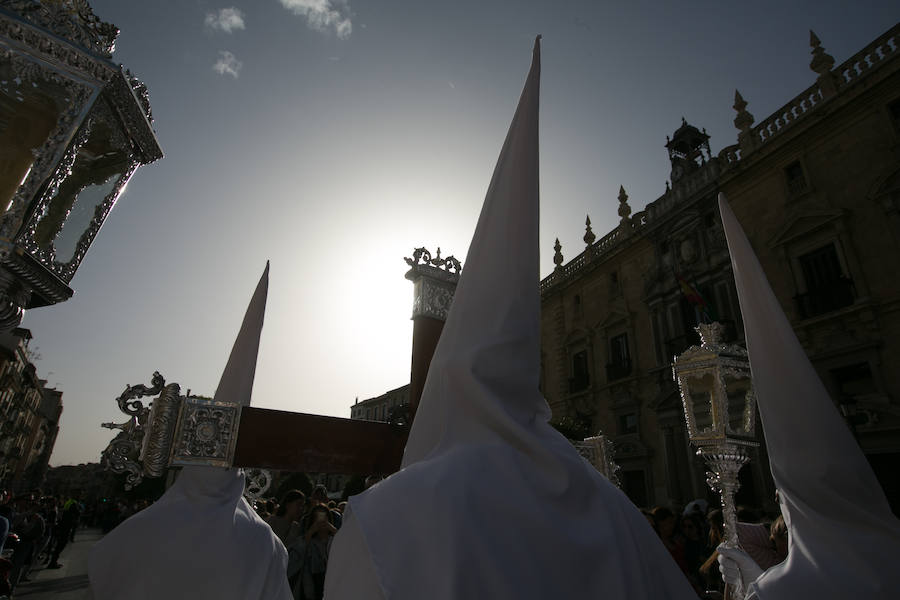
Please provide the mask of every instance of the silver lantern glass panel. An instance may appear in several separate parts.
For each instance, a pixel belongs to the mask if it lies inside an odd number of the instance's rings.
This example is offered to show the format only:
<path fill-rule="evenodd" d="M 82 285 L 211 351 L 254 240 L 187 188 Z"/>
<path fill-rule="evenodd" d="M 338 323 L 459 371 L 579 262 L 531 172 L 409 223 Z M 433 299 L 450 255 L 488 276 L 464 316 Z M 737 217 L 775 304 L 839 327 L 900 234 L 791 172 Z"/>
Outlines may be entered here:
<path fill-rule="evenodd" d="M 100 86 L 39 59 L 7 44 L 0 37 L 0 205 L 4 208 L 0 236 L 8 240 L 13 236 L 39 187 L 54 170 L 91 104 L 99 94 Z"/>
<path fill-rule="evenodd" d="M 673 376 L 678 386 L 683 405 L 689 437 L 692 443 L 703 445 L 755 440 L 756 402 L 752 385 L 750 367 L 746 351 L 738 345 L 721 343 L 721 336 L 724 329 L 719 323 L 698 325 L 697 330 L 701 337 L 701 346 L 693 346 L 674 359 L 673 366 Z"/>
<path fill-rule="evenodd" d="M 94 106 L 51 180 L 37 201 L 25 227 L 17 240 L 35 258 L 64 282 L 70 281 L 108 214 L 122 192 L 139 163 L 131 143 L 113 111 L 101 98 Z"/>

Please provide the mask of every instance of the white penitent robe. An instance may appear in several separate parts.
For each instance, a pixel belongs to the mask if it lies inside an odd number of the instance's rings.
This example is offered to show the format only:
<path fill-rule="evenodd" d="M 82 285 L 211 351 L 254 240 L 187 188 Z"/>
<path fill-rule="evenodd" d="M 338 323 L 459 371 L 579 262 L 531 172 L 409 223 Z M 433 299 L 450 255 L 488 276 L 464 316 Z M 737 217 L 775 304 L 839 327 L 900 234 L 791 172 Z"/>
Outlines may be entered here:
<path fill-rule="evenodd" d="M 696 595 L 653 530 L 631 501 L 576 454 L 567 450 L 572 446 L 554 431 L 548 431 L 545 446 L 557 446 L 552 482 L 547 480 L 548 473 L 534 472 L 533 456 L 506 445 L 468 447 L 448 456 L 411 466 L 349 501 L 350 512 L 336 538 L 328 565 L 326 600 L 424 598 L 443 600 L 466 598 L 517 599 L 585 598 L 665 600 L 696 600 Z"/>
<path fill-rule="evenodd" d="M 286 576 L 287 554 L 283 544 L 243 498 L 244 478 L 238 470 L 207 467 L 185 467 L 174 485 L 155 503 L 125 521 L 108 534 L 94 547 L 89 560 L 89 576 L 95 600 L 153 600 L 181 598 L 195 600 L 292 600 Z"/>
<path fill-rule="evenodd" d="M 326 600 L 345 600 L 363 598 L 451 600 L 481 598 L 499 600 L 602 598 L 612 600 L 696 600 L 696 595 L 651 527 L 625 495 L 582 459 L 571 444 L 548 424 L 550 409 L 537 388 L 540 370 L 538 264 L 538 103 L 540 56 L 536 41 L 532 67 L 494 173 L 447 321 L 434 355 L 404 455 L 402 470 L 349 501 L 350 516 L 333 543 L 326 581 Z"/>
<path fill-rule="evenodd" d="M 788 559 L 764 572 L 749 586 L 748 597 L 766 600 L 792 600 L 800 597 L 821 600 L 892 600 L 900 598 L 900 521 L 893 514 L 874 473 L 797 338 L 778 301 L 747 238 L 723 194 L 719 194 L 719 205 L 733 266 L 754 385 L 766 441 L 772 475 L 781 499 L 781 508 L 789 533 Z"/>
<path fill-rule="evenodd" d="M 240 470 L 201 466 L 183 467 L 177 480 L 158 501 L 125 521 L 104 537 L 92 550 L 89 560 L 89 576 L 95 600 L 293 600 L 286 576 L 287 552 L 279 539 L 243 498 L 245 479 Z M 251 300 L 215 394 L 215 400 L 249 406 L 266 303 L 269 267 L 268 263 Z"/>

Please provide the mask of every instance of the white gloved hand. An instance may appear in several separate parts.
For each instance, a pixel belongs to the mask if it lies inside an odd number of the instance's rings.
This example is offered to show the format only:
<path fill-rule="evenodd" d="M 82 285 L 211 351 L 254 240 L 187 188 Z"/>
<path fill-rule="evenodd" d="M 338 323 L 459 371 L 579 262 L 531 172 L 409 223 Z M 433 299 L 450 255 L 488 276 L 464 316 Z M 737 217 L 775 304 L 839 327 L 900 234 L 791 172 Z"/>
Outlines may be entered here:
<path fill-rule="evenodd" d="M 751 583 L 755 581 L 763 572 L 757 563 L 744 551 L 738 548 L 729 548 L 722 545 L 717 547 L 718 560 L 722 577 L 725 582 L 746 591 Z"/>

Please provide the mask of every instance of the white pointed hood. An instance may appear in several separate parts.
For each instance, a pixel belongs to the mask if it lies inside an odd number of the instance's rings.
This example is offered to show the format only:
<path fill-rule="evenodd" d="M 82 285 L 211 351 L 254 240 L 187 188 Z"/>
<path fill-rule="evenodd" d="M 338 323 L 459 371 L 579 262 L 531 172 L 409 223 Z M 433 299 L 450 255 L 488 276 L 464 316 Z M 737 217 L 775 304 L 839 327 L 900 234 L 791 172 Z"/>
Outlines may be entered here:
<path fill-rule="evenodd" d="M 157 600 L 161 598 L 215 598 L 225 600 L 288 600 L 292 598 L 286 577 L 287 554 L 284 547 L 268 526 L 243 499 L 244 477 L 240 470 L 195 466 L 184 468 L 176 481 L 157 502 L 123 522 L 93 548 L 89 562 L 89 575 L 95 600 Z M 249 406 L 266 301 L 268 279 L 268 263 L 251 301 L 215 395 L 215 399 Z"/>
<path fill-rule="evenodd" d="M 754 586 L 761 600 L 808 597 L 820 600 L 856 598 L 883 599 L 900 597 L 900 573 L 895 566 L 900 553 L 900 522 L 893 515 L 877 479 L 810 362 L 776 298 L 748 240 L 723 194 L 719 194 L 719 206 L 731 257 L 754 384 L 772 472 L 790 534 L 788 560 L 761 575 Z"/>
<path fill-rule="evenodd" d="M 697 598 L 644 518 L 625 496 L 577 454 L 573 446 L 547 423 L 551 412 L 539 392 L 539 255 L 538 105 L 541 49 L 536 40 L 531 69 L 492 178 L 449 315 L 433 358 L 404 456 L 402 470 L 350 501 L 343 526 L 334 542 L 326 580 L 327 600 L 378 598 L 447 600 L 463 598 L 515 599 L 578 598 L 638 599 Z"/>
<path fill-rule="evenodd" d="M 538 131 L 540 60 L 539 41 L 535 45 L 532 65 L 491 181 L 447 319 L 434 354 L 404 455 L 403 467 L 458 444 L 521 437 L 532 420 L 547 421 L 551 411 L 538 389 L 540 367 L 539 312 L 539 182 Z"/>

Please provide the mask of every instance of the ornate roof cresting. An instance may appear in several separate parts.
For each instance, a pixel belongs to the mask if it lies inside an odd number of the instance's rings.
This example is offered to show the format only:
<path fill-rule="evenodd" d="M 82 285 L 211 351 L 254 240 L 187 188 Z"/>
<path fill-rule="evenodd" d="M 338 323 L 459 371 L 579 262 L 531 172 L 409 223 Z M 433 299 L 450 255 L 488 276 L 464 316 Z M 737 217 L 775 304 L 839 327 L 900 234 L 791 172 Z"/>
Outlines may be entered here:
<path fill-rule="evenodd" d="M 433 259 L 430 251 L 423 247 L 414 249 L 412 258 L 406 257 L 404 259 L 409 266 L 414 268 L 422 266 L 430 266 L 457 275 L 461 272 L 462 264 L 452 255 L 441 259 L 439 246 Z"/>
<path fill-rule="evenodd" d="M 143 109 L 149 123 L 153 124 L 153 119 L 149 96 L 149 92 L 146 84 L 135 76 L 130 70 L 126 69 L 125 74 L 131 88 Z"/>
<path fill-rule="evenodd" d="M 17 14 L 29 22 L 96 53 L 110 58 L 115 48 L 115 42 L 120 31 L 114 24 L 104 22 L 97 17 L 86 0 L 57 0 L 53 2 L 43 2 L 36 0 L 0 0 L 0 7 Z"/>

